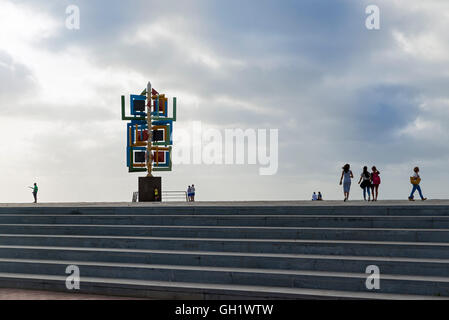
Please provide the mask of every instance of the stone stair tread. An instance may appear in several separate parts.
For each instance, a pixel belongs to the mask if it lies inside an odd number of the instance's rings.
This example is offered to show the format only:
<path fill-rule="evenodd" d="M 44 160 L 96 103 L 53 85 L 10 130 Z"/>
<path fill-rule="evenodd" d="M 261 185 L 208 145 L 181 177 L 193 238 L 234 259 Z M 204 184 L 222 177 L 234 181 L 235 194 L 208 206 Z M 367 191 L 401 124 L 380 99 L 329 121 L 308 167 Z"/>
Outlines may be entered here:
<path fill-rule="evenodd" d="M 272 214 L 0 214 L 0 217 L 62 217 L 60 218 L 69 217 L 100 217 L 104 218 L 129 217 L 146 217 L 150 218 L 161 217 L 166 217 L 189 218 L 189 217 L 202 218 L 208 217 L 213 218 L 224 218 L 228 217 L 233 218 L 291 218 L 295 217 L 302 218 L 355 218 L 359 219 L 368 218 L 403 219 L 405 218 L 409 219 L 424 218 L 442 218 L 449 219 L 449 216 L 445 215 L 366 215 L 356 215 L 328 214 L 324 215 L 316 214 L 291 214 L 287 215 L 283 214 L 277 214 Z"/>
<path fill-rule="evenodd" d="M 68 251 L 111 252 L 138 253 L 146 253 L 192 255 L 232 256 L 241 257 L 245 256 L 250 257 L 263 257 L 286 258 L 320 259 L 343 260 L 367 260 L 374 261 L 397 262 L 430 263 L 449 263 L 449 259 L 422 258 L 400 257 L 364 256 L 331 255 L 303 254 L 266 253 L 236 252 L 206 251 L 169 250 L 138 249 L 126 248 L 107 248 L 85 247 L 44 246 L 34 246 L 12 245 L 0 245 L 0 249 L 20 249 L 43 250 Z"/>
<path fill-rule="evenodd" d="M 347 299 L 374 299 L 397 300 L 448 300 L 449 298 L 445 297 L 425 296 L 421 295 L 376 293 L 366 292 L 359 292 L 313 289 L 291 288 L 280 287 L 237 285 L 199 283 L 179 282 L 155 281 L 111 278 L 98 278 L 82 277 L 82 283 L 93 283 L 112 286 L 138 286 L 148 289 L 152 287 L 161 289 L 168 288 L 179 290 L 185 289 L 198 292 L 205 290 L 214 294 L 218 291 L 233 292 L 244 292 L 262 295 L 286 295 L 308 298 Z M 26 280 L 49 281 L 53 282 L 66 281 L 66 276 L 26 274 L 4 273 L 0 273 L 0 281 L 3 279 Z"/>
<path fill-rule="evenodd" d="M 105 207 L 109 208 L 120 207 L 142 208 L 161 207 L 202 207 L 206 206 L 217 207 L 229 207 L 242 206 L 246 207 L 259 206 L 267 206 L 276 207 L 281 206 L 318 207 L 366 207 L 367 203 L 362 200 L 352 200 L 349 202 L 344 202 L 340 200 L 328 200 L 315 203 L 309 200 L 268 200 L 240 201 L 202 201 L 193 203 L 177 202 L 147 203 L 113 202 L 52 202 L 35 204 L 31 203 L 1 203 L 0 207 L 9 208 L 7 207 L 18 208 L 49 208 L 53 207 L 60 208 L 98 208 Z M 430 199 L 425 202 L 411 202 L 406 199 L 403 200 L 383 200 L 376 202 L 370 202 L 368 206 L 377 207 L 419 207 L 444 207 L 449 205 L 448 199 Z"/>
<path fill-rule="evenodd" d="M 213 242 L 258 242 L 295 243 L 312 243 L 343 244 L 367 244 L 390 245 L 402 245 L 425 246 L 449 246 L 449 243 L 441 242 L 415 242 L 393 241 L 372 241 L 350 240 L 325 240 L 303 239 L 259 239 L 237 238 L 198 238 L 176 237 L 153 237 L 131 236 L 116 236 L 100 235 L 96 236 L 90 235 L 57 235 L 35 234 L 0 234 L 0 239 L 3 237 L 28 238 L 65 238 L 96 239 L 118 239 L 141 240 L 155 240 L 178 241 L 197 241 L 204 242 L 208 241 Z"/>
<path fill-rule="evenodd" d="M 258 226 L 201 226 L 191 225 L 187 226 L 179 225 L 125 225 L 113 224 L 115 225 L 108 224 L 104 225 L 100 224 L 33 224 L 0 224 L 0 227 L 5 226 L 30 227 L 55 227 L 59 228 L 72 227 L 79 227 L 83 228 L 87 227 L 92 228 L 101 228 L 105 227 L 114 228 L 122 228 L 126 229 L 139 228 L 157 229 L 159 228 L 166 229 L 164 228 L 181 229 L 231 229 L 244 230 L 248 229 L 253 230 L 307 230 L 316 230 L 323 231 L 330 230 L 353 231 L 388 231 L 411 232 L 449 232 L 449 229 L 431 229 L 409 228 L 367 228 L 359 227 L 361 228 L 337 227 L 280 227 Z"/>
<path fill-rule="evenodd" d="M 90 266 L 109 267 L 132 268 L 155 269 L 178 270 L 186 270 L 208 272 L 206 271 L 225 272 L 254 273 L 269 274 L 302 275 L 310 276 L 350 278 L 366 278 L 367 274 L 363 273 L 324 271 L 302 270 L 290 270 L 274 269 L 252 268 L 226 267 L 196 266 L 172 265 L 150 264 L 120 263 L 104 262 L 69 261 L 53 260 L 46 260 L 42 259 L 38 260 L 32 259 L 10 259 L 0 258 L 0 262 L 22 263 L 37 264 L 48 264 Z M 423 281 L 442 282 L 449 282 L 449 277 L 445 277 L 406 275 L 401 275 L 381 274 L 381 279 L 398 280 Z"/>

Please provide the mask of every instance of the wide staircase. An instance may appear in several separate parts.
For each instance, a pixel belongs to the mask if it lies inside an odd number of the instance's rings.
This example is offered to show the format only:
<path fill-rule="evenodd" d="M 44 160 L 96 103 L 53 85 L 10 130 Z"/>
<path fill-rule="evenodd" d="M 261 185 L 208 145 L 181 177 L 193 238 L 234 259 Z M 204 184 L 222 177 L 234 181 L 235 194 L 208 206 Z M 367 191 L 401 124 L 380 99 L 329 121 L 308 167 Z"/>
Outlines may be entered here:
<path fill-rule="evenodd" d="M 449 299 L 449 205 L 409 205 L 281 205 L 158 205 L 148 206 L 134 205 L 67 207 L 12 207 L 0 208 L 0 287 L 113 295 L 159 299 Z M 80 289 L 70 291 L 66 286 L 66 267 L 76 264 L 80 271 Z M 380 289 L 367 289 L 367 266 L 377 266 L 380 271 Z"/>

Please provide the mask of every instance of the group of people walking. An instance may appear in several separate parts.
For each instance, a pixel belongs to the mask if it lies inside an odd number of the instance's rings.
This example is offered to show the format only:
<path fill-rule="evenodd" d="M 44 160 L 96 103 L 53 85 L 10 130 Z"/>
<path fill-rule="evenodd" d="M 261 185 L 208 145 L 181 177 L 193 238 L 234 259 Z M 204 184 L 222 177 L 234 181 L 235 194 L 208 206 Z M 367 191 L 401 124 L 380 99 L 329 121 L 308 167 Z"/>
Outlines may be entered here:
<path fill-rule="evenodd" d="M 378 197 L 379 187 L 381 183 L 380 173 L 374 165 L 371 172 L 368 171 L 368 167 L 365 166 L 358 182 L 358 183 L 363 190 L 363 196 L 365 201 L 367 200 L 366 195 L 368 195 L 368 201 L 371 201 L 371 194 L 372 196 L 372 201 L 377 201 Z"/>
<path fill-rule="evenodd" d="M 368 167 L 364 166 L 361 174 L 358 183 L 363 190 L 363 196 L 365 201 L 377 201 L 378 197 L 379 189 L 381 183 L 380 172 L 374 165 L 371 169 L 371 172 L 369 172 Z M 343 186 L 344 198 L 345 203 L 349 198 L 352 180 L 354 176 L 349 164 L 345 164 L 342 169 L 343 169 L 341 176 L 340 183 Z M 412 191 L 408 199 L 411 201 L 414 201 L 414 195 L 417 190 L 420 196 L 423 201 L 428 200 L 423 195 L 420 185 L 421 179 L 419 173 L 419 167 L 415 167 L 413 175 L 409 178 L 413 186 Z"/>

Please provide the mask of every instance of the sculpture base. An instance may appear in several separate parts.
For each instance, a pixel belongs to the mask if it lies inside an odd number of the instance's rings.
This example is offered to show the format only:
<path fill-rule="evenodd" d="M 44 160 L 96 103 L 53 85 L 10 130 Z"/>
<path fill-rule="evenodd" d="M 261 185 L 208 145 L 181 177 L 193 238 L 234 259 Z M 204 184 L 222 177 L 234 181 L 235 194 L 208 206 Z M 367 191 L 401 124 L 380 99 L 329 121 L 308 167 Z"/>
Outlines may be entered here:
<path fill-rule="evenodd" d="M 162 202 L 162 192 L 161 177 L 139 177 L 138 184 L 139 202 Z M 159 190 L 158 191 L 158 198 L 156 198 L 155 189 Z"/>

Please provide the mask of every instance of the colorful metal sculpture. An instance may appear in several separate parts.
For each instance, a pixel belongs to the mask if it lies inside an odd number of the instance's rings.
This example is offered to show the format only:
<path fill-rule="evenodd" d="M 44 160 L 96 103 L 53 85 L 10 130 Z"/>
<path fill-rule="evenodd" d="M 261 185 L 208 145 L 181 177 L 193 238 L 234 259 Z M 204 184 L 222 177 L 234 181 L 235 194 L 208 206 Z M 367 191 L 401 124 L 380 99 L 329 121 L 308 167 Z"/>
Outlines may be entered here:
<path fill-rule="evenodd" d="M 151 88 L 151 83 L 149 82 L 146 89 L 139 95 L 134 94 L 130 95 L 130 116 L 125 116 L 125 96 L 121 96 L 121 106 L 122 120 L 129 121 L 127 124 L 127 166 L 130 172 L 148 172 L 147 176 L 151 177 L 153 171 L 172 171 L 172 165 L 171 154 L 173 142 L 172 138 L 173 128 L 173 122 L 176 121 L 176 97 L 173 98 L 173 109 L 171 119 L 168 115 L 168 100 L 164 94 L 159 94 L 156 90 Z"/>

